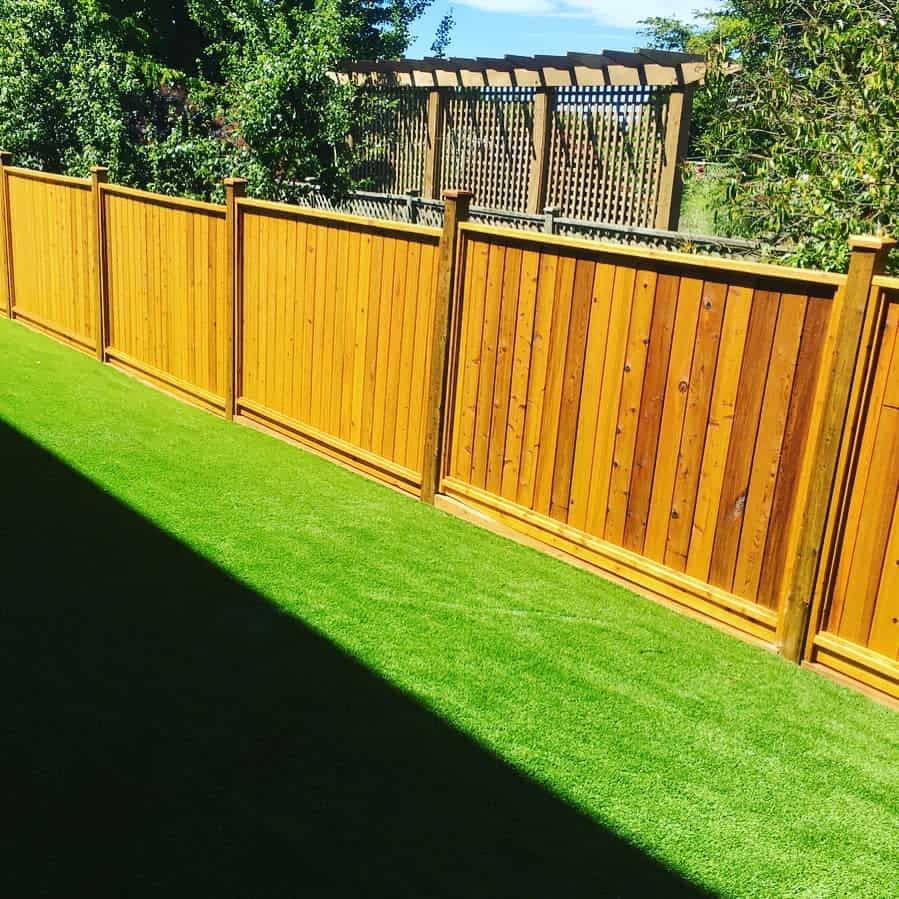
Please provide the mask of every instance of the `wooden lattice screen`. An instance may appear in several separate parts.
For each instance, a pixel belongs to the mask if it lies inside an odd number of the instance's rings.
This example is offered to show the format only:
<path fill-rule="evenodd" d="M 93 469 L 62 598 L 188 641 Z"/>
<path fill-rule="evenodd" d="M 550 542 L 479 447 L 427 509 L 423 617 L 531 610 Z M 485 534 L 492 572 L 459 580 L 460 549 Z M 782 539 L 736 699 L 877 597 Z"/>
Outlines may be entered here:
<path fill-rule="evenodd" d="M 547 205 L 556 207 L 567 217 L 650 227 L 655 224 L 664 155 L 668 93 L 656 87 L 635 85 L 603 88 L 573 86 L 557 88 L 551 119 L 547 198 Z"/>
<path fill-rule="evenodd" d="M 374 126 L 361 141 L 362 159 L 358 171 L 370 189 L 392 193 L 420 190 L 425 197 L 439 197 L 442 188 L 472 189 L 477 206 L 534 213 L 553 205 L 566 217 L 640 227 L 676 227 L 678 202 L 675 173 L 679 149 L 689 125 L 689 92 L 656 85 L 614 85 L 610 86 L 429 88 L 404 87 L 378 88 L 387 101 Z"/>
<path fill-rule="evenodd" d="M 375 112 L 373 125 L 361 139 L 361 161 L 357 173 L 364 185 L 388 193 L 404 193 L 410 190 L 421 190 L 428 142 L 428 91 L 400 88 L 389 91 L 380 91 L 380 108 Z"/>
<path fill-rule="evenodd" d="M 529 172 L 534 160 L 533 115 L 535 89 L 515 87 L 480 88 L 451 91 L 443 105 L 442 151 L 439 170 L 439 184 L 444 187 L 460 185 L 472 190 L 478 205 L 494 208 L 526 210 Z"/>

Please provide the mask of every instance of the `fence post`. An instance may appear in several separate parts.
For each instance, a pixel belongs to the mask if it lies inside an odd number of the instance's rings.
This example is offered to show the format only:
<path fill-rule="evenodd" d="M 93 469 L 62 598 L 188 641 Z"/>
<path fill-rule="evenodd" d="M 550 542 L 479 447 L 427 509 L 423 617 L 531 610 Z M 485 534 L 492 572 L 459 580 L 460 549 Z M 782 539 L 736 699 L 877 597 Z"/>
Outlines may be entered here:
<path fill-rule="evenodd" d="M 4 168 L 12 164 L 12 156 L 10 152 L 0 149 L 0 249 L 3 265 L 2 272 L 4 289 L 6 296 L 5 304 L 8 317 L 13 319 L 13 293 L 12 270 L 11 225 L 8 200 L 8 186 L 6 174 Z"/>
<path fill-rule="evenodd" d="M 866 319 L 871 329 L 879 327 L 881 315 L 871 314 L 872 278 L 883 271 L 887 256 L 896 241 L 879 237 L 854 237 L 849 240 L 852 250 L 847 280 L 841 295 L 834 299 L 830 329 L 833 351 L 828 372 L 828 360 L 824 358 L 822 376 L 828 380 L 822 386 L 822 400 L 813 417 L 808 438 L 811 455 L 807 462 L 809 477 L 798 527 L 798 535 L 790 575 L 784 588 L 778 625 L 777 642 L 782 655 L 793 662 L 801 660 L 809 626 L 811 606 L 821 559 L 842 442 L 855 423 L 847 420 L 854 379 L 861 368 Z"/>
<path fill-rule="evenodd" d="M 417 189 L 410 189 L 406 191 L 406 200 L 407 222 L 411 224 L 417 223 L 418 219 L 418 197 L 421 195 L 421 191 Z"/>
<path fill-rule="evenodd" d="M 237 202 L 238 198 L 245 196 L 247 183 L 246 179 L 229 177 L 224 179 L 226 203 L 226 218 L 228 281 L 228 312 L 226 316 L 226 339 L 225 343 L 226 365 L 226 377 L 224 414 L 227 419 L 233 419 L 240 382 L 239 370 L 241 355 L 240 349 L 241 331 L 240 323 L 241 313 L 242 254 L 241 232 L 239 227 Z"/>
<path fill-rule="evenodd" d="M 533 131 L 534 160 L 530 168 L 527 195 L 527 212 L 538 213 L 545 204 L 547 191 L 552 115 L 555 102 L 555 89 L 550 87 L 537 88 L 534 96 Z"/>
<path fill-rule="evenodd" d="M 225 230 L 227 234 L 228 276 L 228 313 L 225 318 L 225 419 L 233 419 L 240 378 L 240 353 L 241 330 L 240 326 L 241 306 L 241 286 L 243 279 L 243 249 L 238 221 L 237 206 L 237 199 L 246 195 L 247 183 L 245 178 L 225 178 Z"/>
<path fill-rule="evenodd" d="M 544 233 L 551 235 L 555 233 L 555 216 L 559 213 L 560 209 L 554 206 L 546 206 L 543 211 L 544 220 L 543 225 L 543 229 Z"/>
<path fill-rule="evenodd" d="M 430 90 L 428 97 L 427 122 L 427 140 L 424 165 L 423 184 L 423 196 L 430 199 L 435 199 L 437 195 L 442 151 L 443 127 L 443 107 L 446 90 L 435 87 Z"/>
<path fill-rule="evenodd" d="M 96 282 L 97 298 L 97 317 L 96 356 L 100 362 L 106 361 L 106 349 L 109 343 L 109 314 L 106 220 L 104 204 L 100 185 L 108 181 L 108 168 L 101 166 L 93 166 L 90 170 L 93 207 L 93 229 L 95 245 L 94 257 L 97 268 Z"/>
<path fill-rule="evenodd" d="M 432 332 L 431 360 L 425 416 L 425 436 L 420 499 L 424 502 L 433 504 L 441 476 L 444 426 L 449 411 L 445 407 L 450 342 L 449 337 L 458 305 L 455 301 L 456 256 L 459 239 L 459 224 L 467 220 L 472 194 L 466 190 L 444 190 L 444 221 L 439 250 L 437 289 L 435 299 Z"/>
<path fill-rule="evenodd" d="M 686 155 L 689 143 L 694 85 L 687 86 L 672 89 L 669 96 L 661 173 L 659 179 L 659 189 L 656 210 L 655 228 L 663 230 L 677 230 L 679 219 L 683 185 L 682 163 Z"/>

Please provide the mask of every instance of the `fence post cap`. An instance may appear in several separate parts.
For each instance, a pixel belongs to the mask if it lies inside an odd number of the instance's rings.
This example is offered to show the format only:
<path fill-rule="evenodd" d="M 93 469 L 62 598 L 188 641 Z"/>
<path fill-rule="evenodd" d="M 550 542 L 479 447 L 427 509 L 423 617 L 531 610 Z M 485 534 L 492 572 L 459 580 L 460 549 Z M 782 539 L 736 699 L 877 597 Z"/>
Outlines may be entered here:
<path fill-rule="evenodd" d="M 897 241 L 891 237 L 883 235 L 879 236 L 875 235 L 854 235 L 849 238 L 849 245 L 851 249 L 869 250 L 873 250 L 877 251 L 886 249 L 890 249 L 896 245 Z"/>
<path fill-rule="evenodd" d="M 12 159 L 12 153 L 9 151 L 0 148 L 0 165 L 6 165 L 10 163 Z"/>
<path fill-rule="evenodd" d="M 473 198 L 473 191 L 466 189 L 447 189 L 442 192 L 442 196 L 445 200 L 465 198 Z"/>
<path fill-rule="evenodd" d="M 107 166 L 98 165 L 90 166 L 90 173 L 95 174 L 108 174 L 109 170 Z"/>

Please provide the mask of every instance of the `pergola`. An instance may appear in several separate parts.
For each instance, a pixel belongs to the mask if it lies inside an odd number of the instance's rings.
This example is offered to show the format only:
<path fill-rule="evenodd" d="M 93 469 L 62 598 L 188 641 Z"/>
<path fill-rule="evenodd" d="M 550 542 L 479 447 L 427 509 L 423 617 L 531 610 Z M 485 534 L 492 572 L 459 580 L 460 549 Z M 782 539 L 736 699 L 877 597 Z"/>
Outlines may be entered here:
<path fill-rule="evenodd" d="M 400 99 L 398 118 L 380 131 L 359 136 L 379 149 L 368 168 L 379 188 L 395 192 L 417 189 L 426 197 L 438 197 L 443 187 L 472 187 L 477 203 L 539 213 L 548 203 L 573 216 L 643 227 L 677 228 L 681 188 L 680 163 L 687 148 L 693 90 L 706 74 L 706 62 L 702 56 L 648 49 L 558 55 L 410 59 L 350 62 L 334 75 L 337 80 L 393 92 Z"/>

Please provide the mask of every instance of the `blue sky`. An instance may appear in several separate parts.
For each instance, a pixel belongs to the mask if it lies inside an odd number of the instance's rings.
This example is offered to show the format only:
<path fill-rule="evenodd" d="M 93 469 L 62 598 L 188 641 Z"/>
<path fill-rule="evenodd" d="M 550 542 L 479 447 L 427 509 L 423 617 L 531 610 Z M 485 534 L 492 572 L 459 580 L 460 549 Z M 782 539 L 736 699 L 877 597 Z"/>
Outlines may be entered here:
<path fill-rule="evenodd" d="M 410 49 L 409 57 L 428 56 L 437 25 L 443 15 L 452 7 L 456 22 L 448 54 L 459 56 L 501 56 L 507 53 L 526 55 L 538 53 L 556 54 L 568 51 L 595 52 L 603 48 L 629 50 L 641 44 L 638 21 L 653 15 L 673 15 L 689 20 L 694 9 L 709 7 L 712 3 L 693 0 L 631 0 L 627 2 L 609 2 L 605 0 L 470 0 L 460 1 L 436 0 L 434 4 L 414 28 L 417 38 Z"/>

